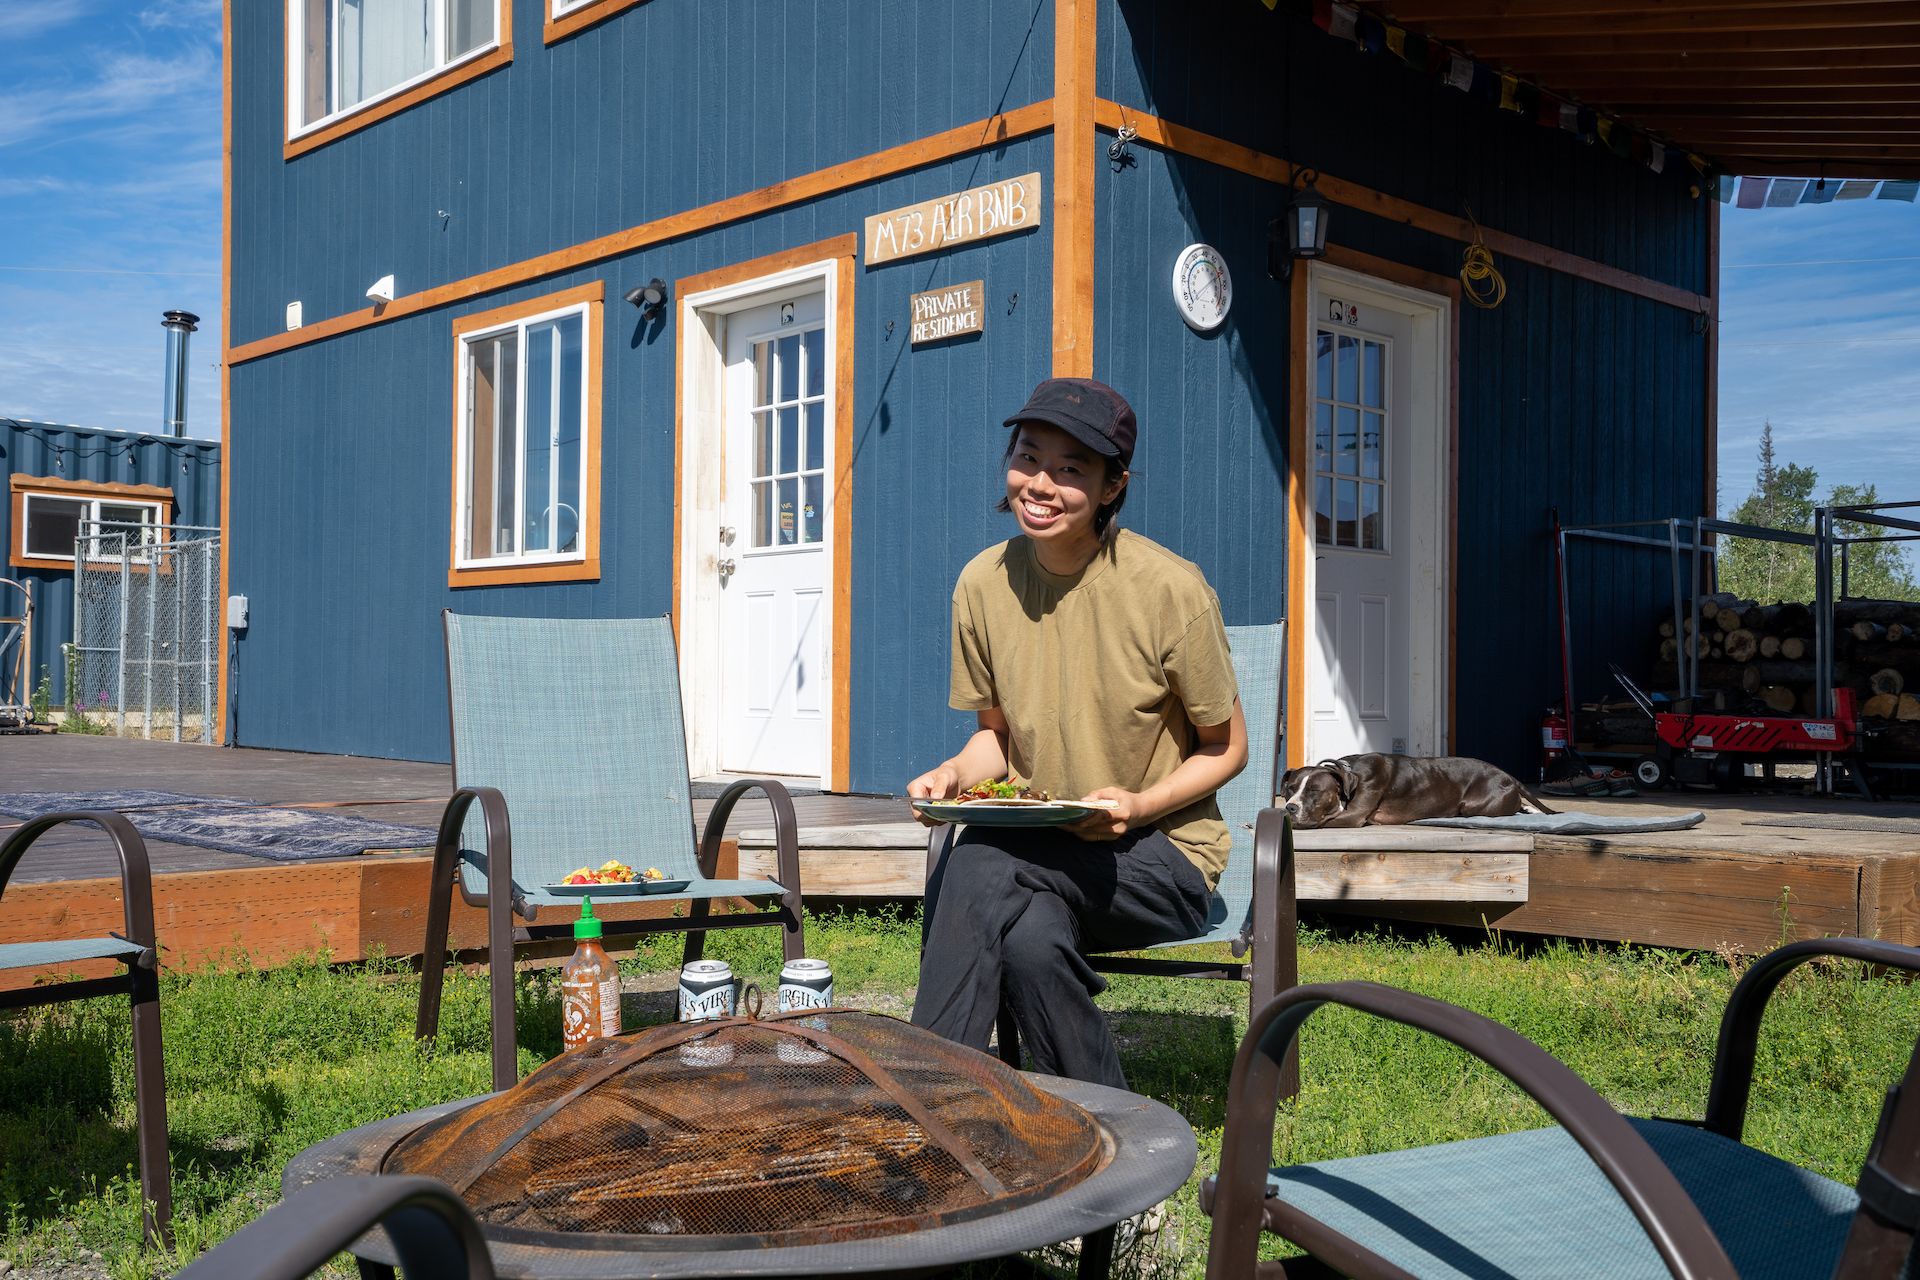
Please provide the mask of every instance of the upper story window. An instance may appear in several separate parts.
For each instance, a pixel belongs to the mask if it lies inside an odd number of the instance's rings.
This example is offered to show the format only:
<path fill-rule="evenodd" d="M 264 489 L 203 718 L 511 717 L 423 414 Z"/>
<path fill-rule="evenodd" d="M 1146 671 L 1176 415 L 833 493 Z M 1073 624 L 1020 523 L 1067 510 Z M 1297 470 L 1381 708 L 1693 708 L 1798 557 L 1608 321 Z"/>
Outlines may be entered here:
<path fill-rule="evenodd" d="M 598 23 L 643 1 L 641 0 L 544 0 L 546 7 L 543 35 L 546 43 L 552 43 Z"/>
<path fill-rule="evenodd" d="M 500 50 L 506 0 L 288 0 L 288 132 L 290 140 L 320 129 L 371 104 L 397 97 L 493 50 Z"/>
<path fill-rule="evenodd" d="M 83 534 L 126 534 L 131 547 L 142 548 L 159 540 L 171 514 L 173 493 L 157 486 L 82 482 L 16 475 L 10 478 L 13 537 L 10 560 L 13 565 L 32 568 L 71 569 L 76 561 L 76 540 Z M 145 553 L 135 549 L 134 562 L 145 563 Z"/>
<path fill-rule="evenodd" d="M 454 543 L 450 581 L 453 585 L 597 578 L 600 318 L 601 285 L 594 285 L 458 321 L 455 326 L 460 384 L 456 398 Z"/>

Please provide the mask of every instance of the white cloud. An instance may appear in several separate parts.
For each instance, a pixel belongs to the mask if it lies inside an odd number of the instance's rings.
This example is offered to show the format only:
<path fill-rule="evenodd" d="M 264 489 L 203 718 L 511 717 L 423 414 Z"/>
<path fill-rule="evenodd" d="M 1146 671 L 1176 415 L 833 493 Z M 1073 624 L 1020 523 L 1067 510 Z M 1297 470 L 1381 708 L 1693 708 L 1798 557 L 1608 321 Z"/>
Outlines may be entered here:
<path fill-rule="evenodd" d="M 217 48 L 200 44 L 169 56 L 116 51 L 94 60 L 86 74 L 72 77 L 64 84 L 16 85 L 0 98 L 0 147 L 17 146 L 45 139 L 79 125 L 100 120 L 138 120 L 169 109 L 172 102 L 206 103 L 208 86 L 219 84 L 220 66 Z"/>
<path fill-rule="evenodd" d="M 222 19 L 221 0 L 156 0 L 139 11 L 138 20 L 146 29 L 179 28 L 202 30 L 218 28 Z"/>

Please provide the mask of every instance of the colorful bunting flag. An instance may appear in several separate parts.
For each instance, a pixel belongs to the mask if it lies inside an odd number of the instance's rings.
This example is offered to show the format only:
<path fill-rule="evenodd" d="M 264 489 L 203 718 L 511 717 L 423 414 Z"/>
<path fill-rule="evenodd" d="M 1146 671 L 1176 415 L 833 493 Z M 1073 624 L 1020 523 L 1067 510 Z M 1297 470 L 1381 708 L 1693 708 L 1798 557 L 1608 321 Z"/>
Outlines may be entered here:
<path fill-rule="evenodd" d="M 1804 204 L 1822 204 L 1832 202 L 1835 198 L 1838 184 L 1829 184 L 1824 178 L 1807 186 L 1800 202 Z"/>
<path fill-rule="evenodd" d="M 1519 83 L 1516 77 L 1509 74 L 1501 74 L 1499 81 L 1499 107 L 1503 110 L 1517 112 L 1520 108 L 1517 98 Z"/>
<path fill-rule="evenodd" d="M 1332 13 L 1332 0 L 1313 0 L 1312 9 L 1312 22 L 1323 31 L 1329 31 L 1331 27 Z"/>
<path fill-rule="evenodd" d="M 1912 203 L 1920 193 L 1920 180 L 1889 180 L 1882 183 L 1878 196 L 1879 200 L 1897 200 Z"/>
<path fill-rule="evenodd" d="M 1425 37 L 1415 33 L 1404 33 L 1404 58 L 1408 66 L 1416 71 L 1427 72 L 1435 70 L 1432 45 Z"/>
<path fill-rule="evenodd" d="M 1766 202 L 1767 207 L 1790 207 L 1798 203 L 1808 183 L 1806 179 L 1792 178 L 1780 178 L 1774 180 L 1769 191 Z"/>
<path fill-rule="evenodd" d="M 1386 26 L 1381 20 L 1369 13 L 1362 11 L 1358 17 L 1356 27 L 1356 41 L 1370 53 L 1377 55 L 1384 52 L 1386 47 Z"/>
<path fill-rule="evenodd" d="M 1396 57 L 1406 61 L 1406 42 L 1407 34 L 1404 29 L 1396 26 L 1387 26 L 1386 31 L 1386 42 L 1388 50 Z"/>
<path fill-rule="evenodd" d="M 1561 130 L 1577 134 L 1582 132 L 1580 121 L 1581 109 L 1576 103 L 1562 102 L 1559 106 L 1559 116 L 1558 125 Z"/>
<path fill-rule="evenodd" d="M 1869 198 L 1878 184 L 1876 180 L 1853 179 L 1844 181 L 1836 195 L 1836 199 L 1843 201 Z"/>
<path fill-rule="evenodd" d="M 1350 40 L 1355 39 L 1358 11 L 1338 0 L 1333 1 L 1330 25 L 1328 31 L 1335 39 Z"/>
<path fill-rule="evenodd" d="M 1448 85 L 1462 92 L 1471 91 L 1474 75 L 1474 63 L 1458 54 L 1450 54 L 1445 80 Z"/>
<path fill-rule="evenodd" d="M 1759 178 L 1748 176 L 1740 180 L 1736 202 L 1737 207 L 1750 209 L 1764 207 L 1771 180 L 1766 178 Z"/>

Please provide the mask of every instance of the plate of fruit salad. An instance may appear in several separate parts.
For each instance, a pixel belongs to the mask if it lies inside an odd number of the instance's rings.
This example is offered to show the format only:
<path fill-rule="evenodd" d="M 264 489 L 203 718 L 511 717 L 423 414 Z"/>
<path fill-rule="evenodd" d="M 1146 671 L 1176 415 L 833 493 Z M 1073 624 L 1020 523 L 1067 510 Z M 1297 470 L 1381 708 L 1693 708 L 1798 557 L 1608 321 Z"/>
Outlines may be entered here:
<path fill-rule="evenodd" d="M 946 800 L 915 799 L 911 803 L 914 810 L 937 821 L 1000 826 L 1045 826 L 1071 823 L 1114 805 L 1112 801 L 1060 801 L 1013 779 L 985 781 Z"/>
<path fill-rule="evenodd" d="M 677 893 L 687 888 L 691 881 L 668 879 L 658 868 L 649 867 L 639 870 L 616 859 L 610 859 L 597 868 L 583 866 L 570 873 L 560 881 L 543 887 L 550 893 L 606 896 Z"/>

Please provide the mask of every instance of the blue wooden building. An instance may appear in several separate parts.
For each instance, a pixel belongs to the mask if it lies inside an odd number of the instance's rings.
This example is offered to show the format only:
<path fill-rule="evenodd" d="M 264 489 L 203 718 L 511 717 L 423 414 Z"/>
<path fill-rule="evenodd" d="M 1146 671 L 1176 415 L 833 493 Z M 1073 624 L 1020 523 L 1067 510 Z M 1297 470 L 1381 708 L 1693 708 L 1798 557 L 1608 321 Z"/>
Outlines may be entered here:
<path fill-rule="evenodd" d="M 62 646 L 74 639 L 75 537 L 84 521 L 156 526 L 215 526 L 219 522 L 221 487 L 220 446 L 217 441 L 0 418 L 0 476 L 6 483 L 7 502 L 0 514 L 0 540 L 7 548 L 7 567 L 0 576 L 25 585 L 33 595 L 27 687 L 37 687 L 44 669 L 53 708 L 66 705 L 67 691 Z M 0 615 L 16 617 L 17 594 L 0 588 Z M 11 677 L 15 653 L 0 655 L 0 671 Z"/>
<path fill-rule="evenodd" d="M 1256 0 L 814 0 L 392 0 L 228 4 L 227 588 L 251 601 L 230 725 L 241 744 L 424 759 L 448 755 L 439 611 L 573 617 L 675 615 L 695 771 L 780 772 L 855 791 L 891 791 L 956 745 L 965 724 L 946 707 L 948 595 L 960 565 L 1012 527 L 996 513 L 1004 417 L 1048 374 L 1098 376 L 1132 400 L 1143 427 L 1124 521 L 1202 566 L 1233 624 L 1290 619 L 1289 754 L 1453 749 L 1528 770 L 1558 677 L 1549 512 L 1580 522 L 1691 514 L 1711 503 L 1718 154 L 1626 123 L 1391 21 L 1391 11 Z M 1577 566 L 1594 652 L 1641 639 L 1666 571 L 1625 554 Z M 1325 256 L 1270 264 L 1270 236 L 1309 177 L 1329 205 Z M 1504 299 L 1488 309 L 1463 296 L 1463 254 L 1478 240 L 1503 278 Z M 528 705 L 527 716 L 593 716 L 598 692 L 583 676 L 566 705 Z"/>

